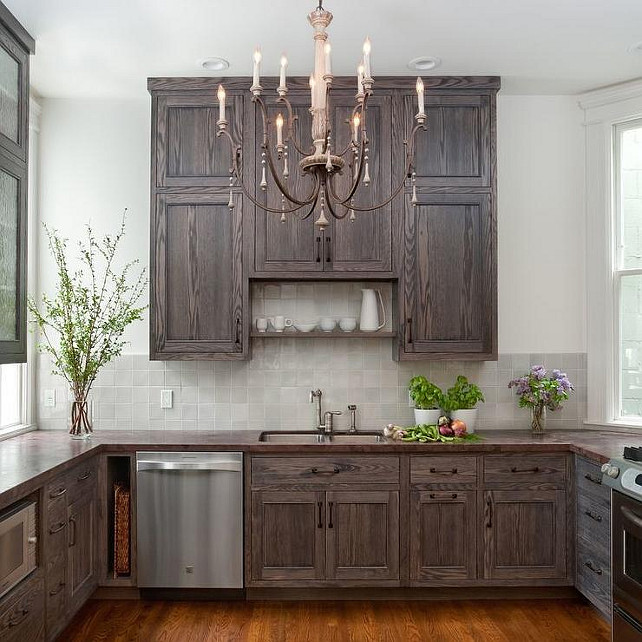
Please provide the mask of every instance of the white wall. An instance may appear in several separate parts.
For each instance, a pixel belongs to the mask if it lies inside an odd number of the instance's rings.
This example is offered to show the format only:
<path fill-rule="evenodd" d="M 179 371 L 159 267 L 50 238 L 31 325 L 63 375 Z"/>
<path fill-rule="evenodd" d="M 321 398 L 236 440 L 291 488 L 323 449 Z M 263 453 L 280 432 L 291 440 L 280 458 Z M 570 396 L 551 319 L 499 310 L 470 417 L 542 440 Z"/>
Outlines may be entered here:
<path fill-rule="evenodd" d="M 499 352 L 582 352 L 586 350 L 585 268 L 584 167 L 584 134 L 581 110 L 573 96 L 499 96 L 498 103 L 498 248 Z"/>
<path fill-rule="evenodd" d="M 500 96 L 498 100 L 498 126 L 499 350 L 503 353 L 529 353 L 580 352 L 585 350 L 583 171 L 584 145 L 576 99 L 566 96 Z M 131 101 L 44 99 L 41 142 L 41 163 L 40 218 L 75 239 L 88 219 L 99 233 L 116 230 L 124 206 L 129 208 L 128 232 L 123 244 L 124 259 L 140 258 L 145 265 L 148 260 L 149 177 L 149 100 Z M 131 354 L 145 354 L 148 348 L 147 323 L 140 323 L 128 330 Z M 51 291 L 55 277 L 45 244 L 40 243 L 40 290 Z"/>

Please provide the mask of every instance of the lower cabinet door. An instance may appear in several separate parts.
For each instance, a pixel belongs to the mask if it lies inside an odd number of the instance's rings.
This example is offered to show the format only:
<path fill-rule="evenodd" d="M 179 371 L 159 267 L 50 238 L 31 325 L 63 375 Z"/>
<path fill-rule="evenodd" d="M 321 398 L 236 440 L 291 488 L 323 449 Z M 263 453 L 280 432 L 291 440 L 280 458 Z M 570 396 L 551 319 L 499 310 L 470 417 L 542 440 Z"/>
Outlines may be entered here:
<path fill-rule="evenodd" d="M 333 491 L 326 493 L 326 524 L 327 542 L 326 576 L 330 580 L 399 580 L 399 493 L 395 491 Z"/>
<path fill-rule="evenodd" d="M 476 495 L 475 491 L 438 491 L 413 491 L 411 495 L 410 518 L 410 578 L 413 582 L 437 583 L 441 581 L 475 579 L 477 575 L 477 548 Z"/>
<path fill-rule="evenodd" d="M 96 492 L 94 487 L 94 492 L 88 492 L 87 496 L 74 502 L 68 506 L 68 558 L 67 583 L 69 600 L 68 605 L 73 613 L 75 604 L 80 604 L 91 595 L 97 584 L 97 553 L 96 549 L 97 535 L 97 511 Z"/>
<path fill-rule="evenodd" d="M 323 579 L 324 573 L 325 513 L 325 492 L 287 491 L 253 491 L 252 496 L 251 573 L 253 581 L 287 581 Z"/>
<path fill-rule="evenodd" d="M 488 579 L 508 580 L 561 579 L 567 578 L 566 559 L 566 493 L 562 490 L 494 490 L 483 492 L 483 500 L 478 508 L 482 523 L 484 547 L 484 577 Z"/>

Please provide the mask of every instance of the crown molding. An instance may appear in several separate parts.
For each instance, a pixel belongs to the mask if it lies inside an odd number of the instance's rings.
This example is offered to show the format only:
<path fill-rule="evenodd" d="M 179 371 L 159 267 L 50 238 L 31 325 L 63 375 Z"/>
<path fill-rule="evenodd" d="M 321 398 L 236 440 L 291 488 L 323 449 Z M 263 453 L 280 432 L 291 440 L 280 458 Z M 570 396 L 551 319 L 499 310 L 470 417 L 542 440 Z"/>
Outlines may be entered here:
<path fill-rule="evenodd" d="M 609 86 L 590 91 L 578 96 L 578 103 L 581 109 L 587 110 L 631 99 L 642 98 L 642 78 L 627 82 Z"/>

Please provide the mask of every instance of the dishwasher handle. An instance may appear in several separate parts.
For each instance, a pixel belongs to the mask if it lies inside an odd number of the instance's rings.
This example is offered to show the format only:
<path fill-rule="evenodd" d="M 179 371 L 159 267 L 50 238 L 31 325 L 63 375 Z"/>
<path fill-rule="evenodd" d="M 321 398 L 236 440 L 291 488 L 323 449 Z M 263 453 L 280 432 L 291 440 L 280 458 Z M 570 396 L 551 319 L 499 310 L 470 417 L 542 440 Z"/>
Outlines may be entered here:
<path fill-rule="evenodd" d="M 200 462 L 176 461 L 151 461 L 139 460 L 137 463 L 137 471 L 210 471 L 233 472 L 242 472 L 243 468 L 242 462 L 233 460 L 211 462 L 207 461 Z"/>

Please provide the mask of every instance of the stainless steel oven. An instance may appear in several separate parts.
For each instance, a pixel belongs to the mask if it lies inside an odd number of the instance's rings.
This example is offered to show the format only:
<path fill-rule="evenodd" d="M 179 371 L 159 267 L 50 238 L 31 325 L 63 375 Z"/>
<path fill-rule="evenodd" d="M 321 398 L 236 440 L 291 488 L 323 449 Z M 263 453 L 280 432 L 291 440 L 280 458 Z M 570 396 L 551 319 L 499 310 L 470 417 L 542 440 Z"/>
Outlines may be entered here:
<path fill-rule="evenodd" d="M 617 642 L 642 641 L 642 502 L 615 491 L 612 494 L 612 571 L 613 593 L 613 640 Z"/>
<path fill-rule="evenodd" d="M 0 597 L 9 591 L 36 568 L 36 547 L 37 543 L 36 528 L 36 502 L 23 502 L 9 509 L 0 515 Z"/>

